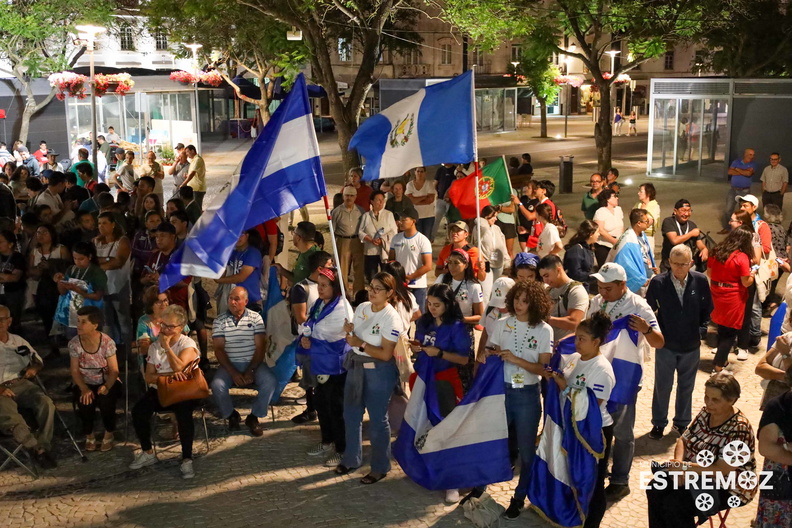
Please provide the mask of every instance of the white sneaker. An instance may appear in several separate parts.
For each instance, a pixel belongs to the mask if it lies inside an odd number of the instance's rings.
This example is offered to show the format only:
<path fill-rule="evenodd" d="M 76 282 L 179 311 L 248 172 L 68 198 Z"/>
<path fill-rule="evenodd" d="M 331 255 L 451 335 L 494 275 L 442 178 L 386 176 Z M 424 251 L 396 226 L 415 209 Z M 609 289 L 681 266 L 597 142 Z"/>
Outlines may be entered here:
<path fill-rule="evenodd" d="M 320 442 L 318 445 L 307 452 L 307 455 L 312 456 L 318 456 L 325 455 L 329 453 L 333 450 L 333 444 L 325 444 Z"/>
<path fill-rule="evenodd" d="M 329 457 L 324 463 L 324 467 L 331 467 L 333 468 L 341 464 L 342 454 L 338 453 L 335 453 Z"/>
<path fill-rule="evenodd" d="M 195 473 L 193 467 L 193 463 L 192 459 L 183 459 L 180 466 L 180 469 L 183 479 L 190 479 L 194 477 Z"/>
<path fill-rule="evenodd" d="M 445 502 L 449 504 L 454 504 L 459 502 L 460 498 L 459 494 L 458 489 L 452 489 L 450 490 L 446 490 Z"/>
<path fill-rule="evenodd" d="M 744 361 L 748 359 L 748 353 L 747 349 L 737 348 L 737 360 L 742 361 Z"/>
<path fill-rule="evenodd" d="M 136 457 L 134 461 L 129 465 L 129 468 L 134 470 L 157 463 L 159 461 L 157 457 L 154 453 L 148 453 L 142 450 Z"/>

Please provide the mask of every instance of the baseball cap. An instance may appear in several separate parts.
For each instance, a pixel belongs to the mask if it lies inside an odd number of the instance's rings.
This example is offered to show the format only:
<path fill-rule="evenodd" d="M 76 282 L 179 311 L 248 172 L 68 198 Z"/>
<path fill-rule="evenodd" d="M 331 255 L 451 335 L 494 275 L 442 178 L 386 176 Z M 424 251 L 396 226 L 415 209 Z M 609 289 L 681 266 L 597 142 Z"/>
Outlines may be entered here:
<path fill-rule="evenodd" d="M 464 232 L 469 232 L 469 230 L 468 226 L 466 222 L 460 220 L 450 224 L 448 227 L 449 232 L 452 228 L 456 227 L 458 229 L 466 231 Z"/>
<path fill-rule="evenodd" d="M 176 235 L 176 231 L 175 226 L 174 227 L 171 223 L 165 222 L 163 222 L 159 224 L 155 230 L 155 232 L 165 232 Z"/>
<path fill-rule="evenodd" d="M 539 257 L 534 254 L 526 252 L 520 252 L 515 255 L 513 262 L 513 266 L 529 265 L 527 266 L 537 267 L 539 262 Z"/>
<path fill-rule="evenodd" d="M 748 195 L 740 196 L 736 196 L 734 200 L 738 203 L 744 202 L 748 202 L 750 203 L 756 207 L 758 207 L 759 203 L 758 198 L 755 196 L 751 194 L 746 194 Z"/>
<path fill-rule="evenodd" d="M 19 146 L 18 148 L 17 146 L 17 152 L 22 153 L 29 153 L 29 151 L 27 147 L 23 146 Z"/>
<path fill-rule="evenodd" d="M 680 209 L 686 206 L 691 208 L 691 203 L 686 199 L 682 198 L 684 199 L 679 199 L 676 203 L 675 202 L 674 209 Z"/>
<path fill-rule="evenodd" d="M 493 290 L 489 301 L 488 308 L 502 309 L 506 307 L 506 296 L 509 290 L 515 283 L 515 281 L 509 277 L 502 277 L 498 278 L 501 282 L 493 286 Z"/>
<path fill-rule="evenodd" d="M 626 281 L 627 279 L 626 273 L 623 267 L 617 263 L 609 262 L 603 265 L 598 272 L 590 276 L 601 282 L 606 283 L 621 281 Z"/>
<path fill-rule="evenodd" d="M 343 195 L 348 195 L 355 196 L 357 195 L 357 191 L 354 186 L 345 186 L 343 189 Z"/>
<path fill-rule="evenodd" d="M 417 220 L 420 219 L 419 213 L 412 207 L 406 208 L 397 215 L 399 219 L 407 217 Z"/>
<path fill-rule="evenodd" d="M 117 148 L 116 148 L 114 153 L 116 154 L 120 154 L 124 155 L 126 154 L 126 150 L 123 148 L 119 147 Z"/>

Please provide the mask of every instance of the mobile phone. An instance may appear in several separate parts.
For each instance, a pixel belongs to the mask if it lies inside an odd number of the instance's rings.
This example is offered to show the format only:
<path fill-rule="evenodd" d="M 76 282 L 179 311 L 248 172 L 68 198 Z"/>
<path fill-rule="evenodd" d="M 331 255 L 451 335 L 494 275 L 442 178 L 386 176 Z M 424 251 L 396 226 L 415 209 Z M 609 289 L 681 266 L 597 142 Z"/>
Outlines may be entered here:
<path fill-rule="evenodd" d="M 491 345 L 487 345 L 486 347 L 485 345 L 485 350 L 491 351 L 495 351 L 496 349 L 496 347 Z"/>

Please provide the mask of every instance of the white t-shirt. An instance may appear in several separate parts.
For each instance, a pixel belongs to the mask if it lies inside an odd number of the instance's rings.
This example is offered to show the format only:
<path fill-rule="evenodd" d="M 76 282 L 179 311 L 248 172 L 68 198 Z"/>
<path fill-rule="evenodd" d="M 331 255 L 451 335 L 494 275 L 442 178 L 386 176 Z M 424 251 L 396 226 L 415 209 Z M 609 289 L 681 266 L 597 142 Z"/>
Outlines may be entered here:
<path fill-rule="evenodd" d="M 585 317 L 589 317 L 596 312 L 601 310 L 608 314 L 612 322 L 627 315 L 635 314 L 640 316 L 648 322 L 652 328 L 659 329 L 655 314 L 649 306 L 645 299 L 634 293 L 628 290 L 623 297 L 614 302 L 604 302 L 600 294 L 591 299 Z"/>
<path fill-rule="evenodd" d="M 495 330 L 495 323 L 501 319 L 508 316 L 508 312 L 504 312 L 500 311 L 506 307 L 505 299 L 508 292 L 515 283 L 513 278 L 506 276 L 500 276 L 493 284 L 490 300 L 485 310 L 485 315 L 482 319 L 482 324 L 490 336 Z"/>
<path fill-rule="evenodd" d="M 396 310 L 401 318 L 403 323 L 403 332 L 407 332 L 409 330 L 412 323 L 413 314 L 417 311 L 421 312 L 421 307 L 418 306 L 416 298 L 412 293 L 408 291 L 408 295 L 411 302 L 409 308 L 401 302 L 397 303 Z"/>
<path fill-rule="evenodd" d="M 535 363 L 539 361 L 539 355 L 544 353 L 551 354 L 553 345 L 552 336 L 553 332 L 549 324 L 542 322 L 535 326 L 531 326 L 526 322 L 520 322 L 513 315 L 499 320 L 495 323 L 493 333 L 489 335 L 488 344 L 497 345 L 502 349 L 511 351 L 515 355 L 527 361 Z M 513 364 L 504 361 L 504 382 L 512 385 L 521 383 L 525 385 L 533 385 L 540 382 L 541 377 Z"/>
<path fill-rule="evenodd" d="M 364 302 L 357 307 L 355 311 L 353 320 L 354 328 L 354 334 L 368 344 L 377 347 L 381 346 L 383 337 L 389 341 L 396 342 L 404 329 L 402 318 L 394 307 L 388 304 L 378 312 L 373 312 L 371 302 Z M 369 355 L 356 347 L 352 349 L 358 354 L 366 356 Z"/>
<path fill-rule="evenodd" d="M 435 189 L 431 182 L 425 180 L 423 187 L 420 190 L 416 189 L 414 181 L 409 182 L 406 186 L 405 195 L 412 195 L 415 197 L 421 197 L 432 194 L 435 194 Z M 435 213 L 435 204 L 434 201 L 432 203 L 419 205 L 413 204 L 421 219 L 430 217 L 434 219 Z"/>
<path fill-rule="evenodd" d="M 166 353 L 158 340 L 153 342 L 149 347 L 147 359 L 147 363 L 154 365 L 157 373 L 166 373 L 173 372 Z M 197 352 L 198 348 L 193 339 L 182 334 L 176 342 L 171 346 L 171 350 L 178 356 L 180 356 L 181 351 L 187 348 L 194 348 Z M 191 359 L 197 358 L 197 355 Z"/>
<path fill-rule="evenodd" d="M 455 299 L 460 308 L 462 315 L 466 317 L 473 315 L 473 304 L 478 303 L 483 303 L 483 292 L 480 284 L 476 282 L 452 280 L 449 285 L 452 290 L 456 292 Z M 435 285 L 441 283 L 445 274 L 441 274 L 435 281 Z"/>
<path fill-rule="evenodd" d="M 548 255 L 551 251 L 556 243 L 561 241 L 561 239 L 557 228 L 553 223 L 547 222 L 544 226 L 542 231 L 538 238 L 537 253 L 540 258 Z"/>
<path fill-rule="evenodd" d="M 554 317 L 564 317 L 568 315 L 570 310 L 580 310 L 585 316 L 589 303 L 589 298 L 588 293 L 583 285 L 579 283 L 572 287 L 574 281 L 570 281 L 569 283 L 558 288 L 550 288 L 548 293 L 553 303 L 549 316 Z M 575 333 L 571 330 L 553 327 L 554 335 L 554 339 L 556 343 L 565 336 Z M 568 291 L 566 306 L 564 302 L 564 295 Z"/>
<path fill-rule="evenodd" d="M 610 362 L 601 354 L 587 361 L 582 361 L 578 352 L 562 357 L 563 365 L 562 370 L 568 387 L 581 387 L 591 388 L 597 398 L 602 400 L 600 405 L 603 427 L 611 425 L 613 420 L 606 408 L 612 390 L 615 384 L 615 377 Z"/>
<path fill-rule="evenodd" d="M 615 238 L 618 239 L 621 234 L 624 231 L 623 212 L 620 206 L 616 206 L 612 213 L 607 207 L 601 207 L 596 211 L 593 219 L 595 223 L 603 222 L 604 228 L 606 232 Z M 600 237 L 598 244 L 608 247 L 613 247 L 613 244 L 601 238 Z"/>
<path fill-rule="evenodd" d="M 413 237 L 407 238 L 403 232 L 395 235 L 391 242 L 391 248 L 395 254 L 395 260 L 399 262 L 404 268 L 406 275 L 412 274 L 418 269 L 423 266 L 423 256 L 427 254 L 432 256 L 432 247 L 430 242 L 426 236 L 417 231 Z M 420 277 L 410 282 L 407 287 L 414 288 L 427 288 L 427 282 L 426 273 Z"/>

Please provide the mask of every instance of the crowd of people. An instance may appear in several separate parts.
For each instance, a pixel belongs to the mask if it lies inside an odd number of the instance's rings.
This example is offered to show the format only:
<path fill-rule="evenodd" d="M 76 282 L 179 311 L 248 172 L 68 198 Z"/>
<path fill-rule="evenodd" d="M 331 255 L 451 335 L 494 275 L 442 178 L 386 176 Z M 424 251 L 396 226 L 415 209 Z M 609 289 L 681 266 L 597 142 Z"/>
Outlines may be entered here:
<path fill-rule="evenodd" d="M 439 167 L 432 182 L 423 166 L 401 177 L 364 183 L 361 170 L 352 168 L 331 212 L 335 241 L 327 241 L 314 223 L 299 221 L 291 235 L 295 264 L 276 262 L 285 244 L 276 218 L 240 235 L 221 279 L 188 278 L 161 292 L 158 275 L 200 216 L 206 187 L 204 162 L 191 145 L 179 150 L 172 169 L 173 197 L 163 204 L 164 172 L 152 152 L 139 168 L 132 152 L 118 153 L 102 174 L 82 151 L 74 173 L 50 169 L 22 176 L 16 168 L 8 178 L 16 212 L 0 228 L 0 430 L 27 448 L 43 468 L 57 465 L 51 453 L 54 405 L 32 380 L 45 362 L 24 338 L 23 317 L 32 310 L 48 338 L 49 360 L 56 362 L 66 346 L 85 450 L 113 450 L 121 367 L 132 364 L 142 381 L 130 416 L 141 447 L 130 466 L 134 470 L 158 462 L 152 443 L 152 415 L 173 412 L 182 450 L 181 475 L 192 479 L 195 398 L 171 402 L 161 393 L 163 380 L 184 381 L 197 368 L 208 373 L 215 412 L 234 431 L 243 425 L 231 388 L 253 388 L 258 392 L 243 423 L 253 437 L 265 434 L 262 419 L 288 379 L 269 359 L 274 334 L 287 332 L 300 372 L 300 387 L 305 390 L 305 409 L 291 419 L 298 424 L 318 421 L 321 439 L 308 453 L 342 476 L 363 466 L 362 432 L 364 413 L 369 415 L 370 470 L 359 482 L 369 485 L 384 479 L 391 469 L 391 399 L 406 397 L 415 378 L 410 363 L 432 362 L 441 416 L 449 415 L 473 385 L 478 365 L 495 355 L 503 361 L 504 403 L 512 462 L 521 475 L 504 518 L 517 519 L 526 504 L 548 382 L 555 383 L 563 400 L 581 390 L 596 398 L 604 443 L 584 526 L 599 527 L 607 504 L 629 495 L 635 444 L 636 404 L 607 405 L 617 380 L 611 362 L 601 351 L 615 321 L 624 320 L 643 351 L 653 350 L 655 367 L 650 439 L 673 435 L 678 441 L 671 463 L 694 473 L 756 471 L 755 445 L 765 457 L 765 468 L 782 474 L 792 460 L 781 439 L 792 437 L 789 354 L 792 332 L 781 335 L 760 362 L 756 372 L 769 383 L 764 415 L 756 431 L 735 405 L 742 389 L 729 368 L 758 350 L 761 319 L 775 308 L 779 269 L 787 272 L 790 236 L 771 227 L 780 223 L 780 206 L 764 196 L 764 217 L 776 216 L 772 225 L 758 214 L 758 197 L 738 192 L 731 199 L 726 237 L 714 246 L 695 224 L 690 201 L 676 197 L 669 217 L 662 214 L 654 184 L 642 183 L 627 215 L 620 206 L 619 170 L 593 174 L 579 210 L 585 219 L 567 235 L 563 214 L 553 201 L 554 183 L 533 178 L 530 154 L 509 160 L 513 194 L 507 203 L 484 207 L 478 219 L 463 218 L 446 195 L 454 180 L 468 175 L 472 167 L 448 164 Z M 691 490 L 649 486 L 649 527 L 694 526 L 695 517 L 750 503 L 757 491 L 741 482 L 719 491 L 717 504 L 705 513 L 696 508 Z M 694 417 L 692 405 L 702 339 L 710 324 L 718 331 L 712 374 L 702 389 L 705 405 Z M 760 496 L 756 527 L 790 526 L 792 497 Z M 289 329 L 266 324 L 269 275 L 276 272 L 292 315 Z M 723 462 L 724 446 L 743 441 L 750 454 L 737 468 Z M 574 340 L 575 353 L 563 357 L 559 370 L 547 367 L 561 340 Z M 449 504 L 481 496 L 485 489 L 444 491 Z M 32 432 L 16 405 L 33 408 L 39 428 Z M 214 292 L 218 316 L 208 319 L 209 291 Z M 697 455 L 707 449 L 717 460 L 706 468 Z M 433 247 L 445 219 L 446 240 L 438 252 Z M 677 388 L 670 432 L 668 414 L 675 376 Z M 100 439 L 94 427 L 97 408 L 104 428 Z M 776 274 L 768 279 L 763 269 L 775 262 Z M 209 338 L 217 367 L 210 369 Z"/>

